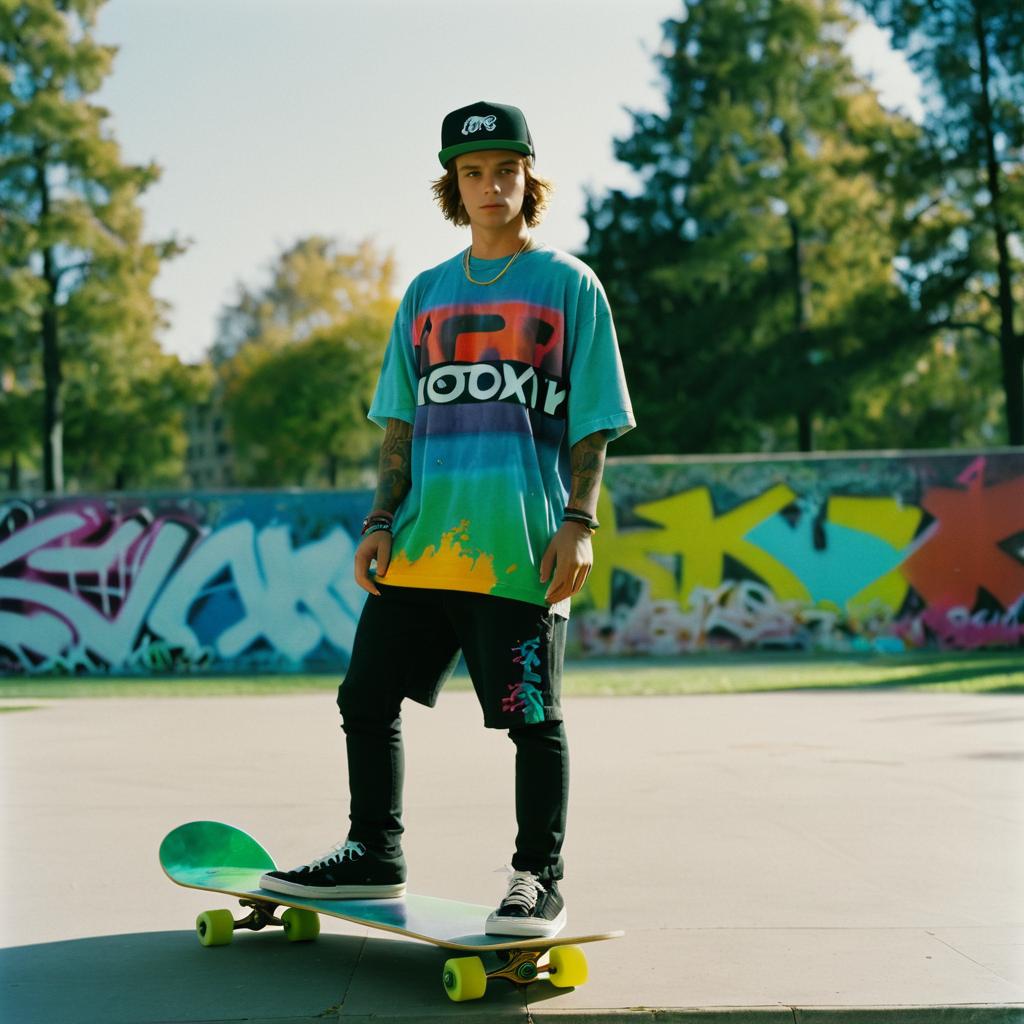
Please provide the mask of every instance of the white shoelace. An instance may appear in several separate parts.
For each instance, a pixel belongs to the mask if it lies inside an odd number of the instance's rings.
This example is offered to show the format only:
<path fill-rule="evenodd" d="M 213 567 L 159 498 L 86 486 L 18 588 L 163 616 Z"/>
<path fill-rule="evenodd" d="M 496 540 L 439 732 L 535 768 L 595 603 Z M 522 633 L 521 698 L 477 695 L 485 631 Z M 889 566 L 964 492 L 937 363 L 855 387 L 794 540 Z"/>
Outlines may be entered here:
<path fill-rule="evenodd" d="M 347 841 L 343 843 L 336 844 L 328 852 L 308 864 L 303 866 L 305 870 L 312 870 L 332 864 L 338 864 L 347 859 L 353 860 L 364 855 L 366 851 L 362 843 Z"/>
<path fill-rule="evenodd" d="M 501 906 L 520 906 L 529 912 L 534 909 L 538 901 L 539 895 L 547 891 L 534 875 L 528 872 L 521 872 L 515 871 L 510 878 L 508 891 Z"/>

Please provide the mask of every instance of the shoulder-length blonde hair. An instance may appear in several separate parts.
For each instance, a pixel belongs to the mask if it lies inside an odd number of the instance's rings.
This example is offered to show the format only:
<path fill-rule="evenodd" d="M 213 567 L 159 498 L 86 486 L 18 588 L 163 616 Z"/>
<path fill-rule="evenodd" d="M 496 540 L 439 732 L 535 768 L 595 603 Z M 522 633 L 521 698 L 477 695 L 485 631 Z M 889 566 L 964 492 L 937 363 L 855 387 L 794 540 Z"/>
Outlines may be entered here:
<path fill-rule="evenodd" d="M 431 183 L 435 200 L 440 208 L 445 219 L 457 226 L 466 226 L 470 224 L 470 219 L 462 203 L 458 185 L 458 178 L 455 159 L 451 159 L 447 165 L 445 174 Z M 540 223 L 547 209 L 550 195 L 555 187 L 552 182 L 533 174 L 529 159 L 523 159 L 526 182 L 523 208 L 526 226 L 532 228 Z"/>

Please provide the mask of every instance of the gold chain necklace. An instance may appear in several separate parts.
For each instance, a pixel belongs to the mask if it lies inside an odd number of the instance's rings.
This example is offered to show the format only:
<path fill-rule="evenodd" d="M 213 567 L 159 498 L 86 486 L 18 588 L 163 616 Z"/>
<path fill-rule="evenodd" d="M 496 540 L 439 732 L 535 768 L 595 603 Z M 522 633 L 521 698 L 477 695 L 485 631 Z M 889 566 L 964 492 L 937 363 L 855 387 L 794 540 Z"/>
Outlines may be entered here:
<path fill-rule="evenodd" d="M 509 269 L 518 257 L 521 254 L 530 246 L 532 239 L 528 237 L 521 247 L 516 251 L 497 275 L 490 280 L 484 281 L 473 278 L 470 272 L 470 256 L 472 245 L 465 250 L 463 262 L 463 267 L 466 278 L 473 284 L 487 286 L 491 285 L 500 279 Z"/>

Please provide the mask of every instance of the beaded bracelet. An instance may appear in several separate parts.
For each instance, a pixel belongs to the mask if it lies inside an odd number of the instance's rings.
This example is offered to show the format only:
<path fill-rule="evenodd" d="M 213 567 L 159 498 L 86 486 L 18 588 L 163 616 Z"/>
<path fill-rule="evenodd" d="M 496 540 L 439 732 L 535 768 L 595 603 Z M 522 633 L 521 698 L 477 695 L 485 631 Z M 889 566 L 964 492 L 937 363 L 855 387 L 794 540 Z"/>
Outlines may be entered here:
<path fill-rule="evenodd" d="M 392 513 L 382 510 L 375 510 L 364 519 L 362 523 L 361 535 L 366 535 L 368 529 L 371 525 L 380 523 L 385 524 L 389 530 L 392 525 L 394 517 Z"/>
<path fill-rule="evenodd" d="M 361 536 L 364 536 L 374 528 L 381 527 L 388 530 L 392 530 L 392 524 L 389 520 L 376 519 L 365 522 L 361 531 Z"/>
<path fill-rule="evenodd" d="M 377 521 L 369 524 L 362 532 L 362 536 L 367 536 L 373 533 L 383 531 L 391 533 L 392 528 L 391 524 L 383 521 Z"/>

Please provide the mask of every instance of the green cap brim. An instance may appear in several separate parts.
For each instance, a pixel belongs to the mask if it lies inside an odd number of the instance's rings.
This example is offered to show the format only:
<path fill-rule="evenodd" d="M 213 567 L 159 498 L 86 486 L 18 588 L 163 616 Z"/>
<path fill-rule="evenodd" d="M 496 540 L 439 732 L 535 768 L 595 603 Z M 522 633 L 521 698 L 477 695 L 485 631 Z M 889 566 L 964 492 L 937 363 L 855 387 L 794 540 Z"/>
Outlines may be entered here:
<path fill-rule="evenodd" d="M 527 144 L 520 141 L 496 139 L 489 138 L 459 144 L 445 148 L 439 152 L 438 157 L 442 166 L 446 166 L 451 159 L 459 155 L 470 152 L 496 149 L 503 150 L 509 150 L 529 156 L 533 155 L 531 147 Z"/>

